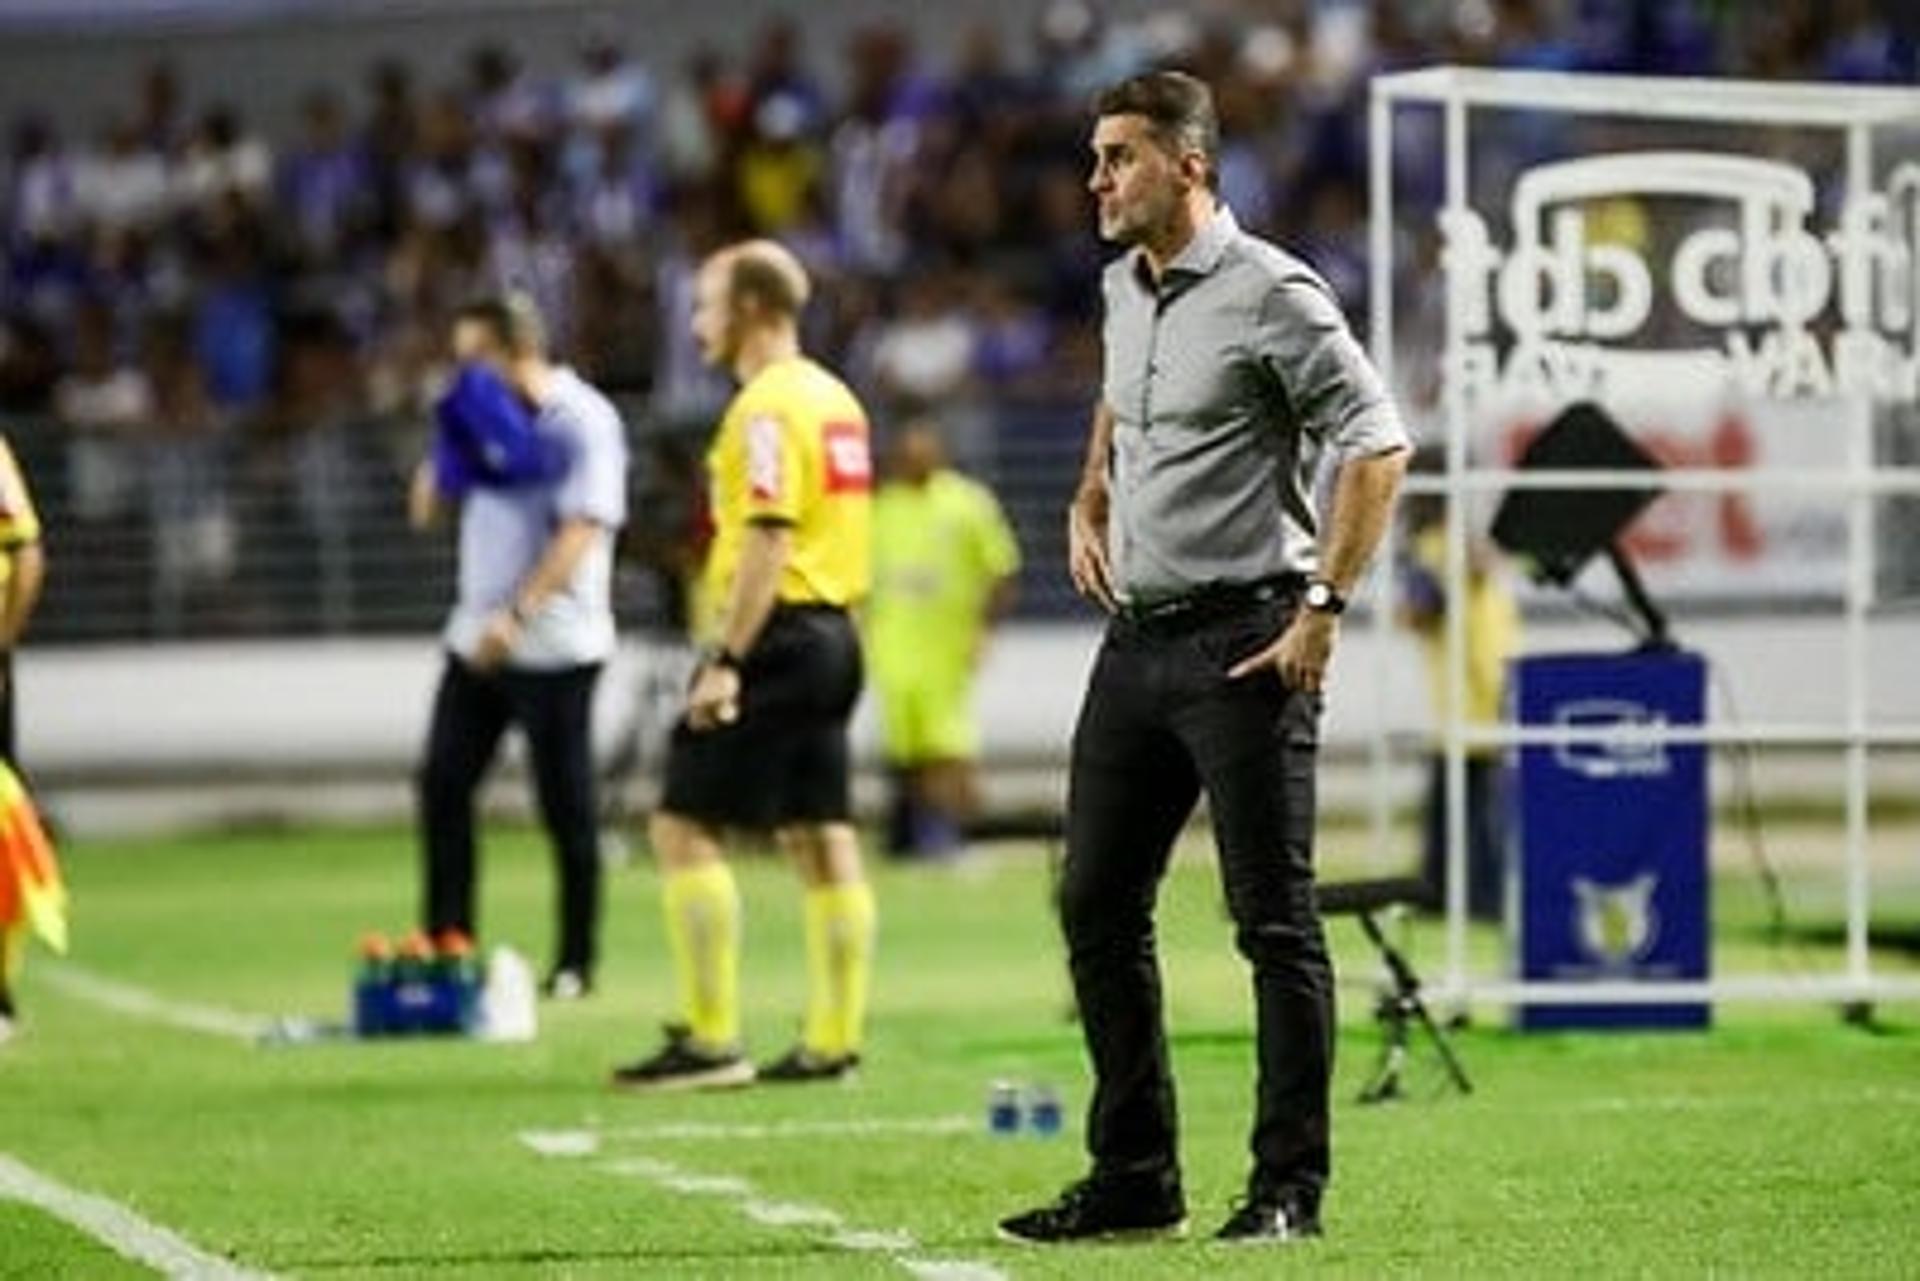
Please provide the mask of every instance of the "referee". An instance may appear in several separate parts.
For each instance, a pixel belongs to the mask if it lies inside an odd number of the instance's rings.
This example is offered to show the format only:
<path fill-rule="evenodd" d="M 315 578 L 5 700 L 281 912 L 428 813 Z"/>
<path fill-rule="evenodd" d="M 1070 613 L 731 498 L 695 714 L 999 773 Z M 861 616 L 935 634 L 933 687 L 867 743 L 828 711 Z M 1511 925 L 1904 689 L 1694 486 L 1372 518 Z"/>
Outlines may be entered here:
<path fill-rule="evenodd" d="M 695 630 L 707 646 L 670 744 L 663 794 L 648 831 L 662 870 L 663 907 L 680 990 L 680 1013 L 658 1053 L 613 1071 L 615 1086 L 641 1090 L 727 1087 L 752 1081 L 803 1082 L 842 1079 L 857 1069 L 870 974 L 876 911 L 849 816 L 848 723 L 862 684 L 861 654 L 848 609 L 867 595 L 870 575 L 871 468 L 867 414 L 843 382 L 800 350 L 799 318 L 809 293 L 808 277 L 792 253 L 772 241 L 750 241 L 722 249 L 698 271 L 693 329 L 709 362 L 730 369 L 742 384 L 720 423 L 708 456 L 714 529 L 700 595 L 706 611 Z M 799 1044 L 756 1072 L 740 1045 L 740 899 L 721 844 L 727 829 L 770 829 L 794 863 L 803 885 L 809 1003 Z"/>
<path fill-rule="evenodd" d="M 425 860 L 424 927 L 431 933 L 475 933 L 474 794 L 509 724 L 519 725 L 528 743 L 541 815 L 556 857 L 560 886 L 557 958 L 546 980 L 547 995 L 564 1000 L 592 990 L 600 909 L 600 869 L 589 712 L 595 683 L 616 642 L 611 599 L 611 539 L 624 521 L 627 457 L 622 421 L 609 401 L 569 368 L 549 362 L 540 316 L 530 299 L 517 293 L 474 301 L 459 310 L 451 333 L 455 360 L 486 367 L 507 384 L 533 414 L 535 431 L 558 455 L 557 474 L 515 484 L 481 483 L 465 490 L 460 503 L 458 595 L 443 633 L 446 655 L 418 780 L 420 834 Z M 430 524 L 452 487 L 428 460 L 414 473 L 409 516 L 417 529 Z"/>

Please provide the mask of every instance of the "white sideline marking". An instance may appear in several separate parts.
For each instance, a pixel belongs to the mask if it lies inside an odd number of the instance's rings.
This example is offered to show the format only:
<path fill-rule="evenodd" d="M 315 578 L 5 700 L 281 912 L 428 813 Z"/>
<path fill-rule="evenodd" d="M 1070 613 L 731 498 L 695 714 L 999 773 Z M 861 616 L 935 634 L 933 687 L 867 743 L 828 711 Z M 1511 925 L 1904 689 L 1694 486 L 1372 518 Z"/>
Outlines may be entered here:
<path fill-rule="evenodd" d="M 199 1249 L 167 1229 L 143 1219 L 127 1207 L 101 1196 L 73 1189 L 32 1169 L 0 1152 L 0 1198 L 27 1203 L 75 1227 L 122 1256 L 155 1269 L 166 1277 L 205 1281 L 265 1281 L 269 1274 L 249 1271 Z"/>
<path fill-rule="evenodd" d="M 746 1180 L 731 1176 L 718 1176 L 687 1174 L 660 1177 L 657 1181 L 670 1190 L 692 1195 L 710 1195 L 744 1197 L 750 1195 L 752 1190 Z"/>
<path fill-rule="evenodd" d="M 960 1116 L 912 1118 L 868 1118 L 837 1121 L 793 1121 L 733 1124 L 693 1122 L 663 1123 L 659 1125 L 610 1128 L 604 1132 L 609 1139 L 650 1140 L 748 1140 L 891 1134 L 942 1134 L 970 1132 L 978 1127 L 976 1119 Z"/>
<path fill-rule="evenodd" d="M 920 1246 L 912 1234 L 899 1230 L 873 1230 L 842 1227 L 842 1216 L 825 1207 L 760 1199 L 748 1179 L 726 1174 L 706 1174 L 688 1170 L 668 1161 L 644 1155 L 604 1159 L 597 1166 L 608 1174 L 643 1179 L 676 1194 L 734 1198 L 744 1217 L 768 1227 L 830 1230 L 824 1241 L 843 1250 L 886 1255 L 920 1281 L 1010 1281 L 1006 1273 L 990 1265 L 964 1260 L 935 1260 L 910 1257 Z M 866 1133 L 885 1122 L 851 1122 L 841 1126 L 824 1122 L 788 1128 L 777 1126 L 673 1126 L 677 1138 L 688 1128 L 698 1129 L 701 1137 L 765 1137 L 763 1132 Z M 524 1131 L 518 1137 L 527 1148 L 551 1159 L 574 1159 L 593 1151 L 583 1140 L 599 1141 L 594 1131 Z M 606 1137 L 631 1136 L 639 1130 L 609 1131 Z M 952 1118 L 940 1118 L 938 1123 L 944 1131 Z"/>
<path fill-rule="evenodd" d="M 1537 1108 L 1541 1112 L 1579 1113 L 1727 1111 L 1778 1106 L 1779 1098 L 1775 1095 L 1739 1094 L 1731 1095 L 1684 1094 L 1660 1096 L 1604 1096 L 1570 1099 Z M 1860 1107 L 1872 1105 L 1920 1106 L 1920 1091 L 1895 1088 L 1868 1087 L 1857 1091 L 1845 1093 L 1815 1093 L 1794 1098 L 1795 1109 L 1830 1107 Z"/>
<path fill-rule="evenodd" d="M 917 1248 L 917 1243 L 911 1234 L 902 1231 L 849 1229 L 834 1233 L 830 1239 L 834 1245 L 853 1251 L 899 1253 L 909 1252 Z"/>
<path fill-rule="evenodd" d="M 911 1273 L 922 1281 L 1006 1281 L 1006 1274 L 990 1266 L 967 1261 L 901 1259 L 901 1264 Z"/>
<path fill-rule="evenodd" d="M 781 1227 L 813 1226 L 838 1227 L 842 1220 L 839 1215 L 827 1208 L 803 1204 L 747 1200 L 741 1207 L 746 1216 L 763 1225 Z"/>
<path fill-rule="evenodd" d="M 257 1041 L 272 1023 L 268 1019 L 228 1009 L 172 1000 L 147 990 L 99 976 L 71 963 L 57 963 L 44 967 L 44 981 L 69 994 L 117 1012 L 191 1031 L 250 1042 Z"/>
<path fill-rule="evenodd" d="M 591 1155 L 599 1150 L 600 1140 L 597 1134 L 584 1130 L 561 1130 L 557 1131 L 526 1131 L 521 1134 L 522 1141 L 533 1150 L 543 1156 L 554 1157 L 582 1157 Z"/>

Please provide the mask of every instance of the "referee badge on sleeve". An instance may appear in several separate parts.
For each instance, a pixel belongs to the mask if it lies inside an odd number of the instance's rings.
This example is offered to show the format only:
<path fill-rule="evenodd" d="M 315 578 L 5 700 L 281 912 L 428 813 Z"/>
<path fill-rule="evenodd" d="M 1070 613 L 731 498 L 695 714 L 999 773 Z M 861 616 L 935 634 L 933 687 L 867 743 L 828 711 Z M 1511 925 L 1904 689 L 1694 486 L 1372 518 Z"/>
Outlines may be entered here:
<path fill-rule="evenodd" d="M 825 487 L 828 493 L 867 492 L 872 486 L 872 471 L 867 430 L 862 422 L 829 422 L 822 428 L 825 459 Z"/>
<path fill-rule="evenodd" d="M 763 501 L 776 501 L 783 495 L 783 464 L 780 435 L 781 427 L 779 419 L 769 416 L 750 418 L 745 425 L 748 480 L 752 498 Z"/>

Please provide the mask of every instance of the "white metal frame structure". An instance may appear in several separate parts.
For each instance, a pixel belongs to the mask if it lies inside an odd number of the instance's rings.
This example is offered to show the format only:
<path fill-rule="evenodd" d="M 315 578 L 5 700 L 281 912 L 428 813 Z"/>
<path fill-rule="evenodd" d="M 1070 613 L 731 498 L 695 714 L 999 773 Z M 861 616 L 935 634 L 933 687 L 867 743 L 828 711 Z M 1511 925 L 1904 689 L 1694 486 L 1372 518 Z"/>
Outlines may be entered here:
<path fill-rule="evenodd" d="M 1868 749 L 1878 746 L 1920 747 L 1920 726 L 1870 726 L 1867 651 L 1873 583 L 1872 502 L 1881 494 L 1920 492 L 1920 469 L 1876 467 L 1872 447 L 1872 402 L 1853 396 L 1844 458 L 1828 471 L 1678 469 L 1661 472 L 1662 485 L 1675 492 L 1789 491 L 1823 493 L 1847 501 L 1843 644 L 1846 660 L 1844 713 L 1840 723 L 1609 727 L 1474 727 L 1464 723 L 1466 668 L 1464 611 L 1447 611 L 1449 719 L 1442 727 L 1448 809 L 1445 965 L 1432 995 L 1446 1002 L 1542 1003 L 1807 1000 L 1859 1003 L 1920 998 L 1920 980 L 1874 974 L 1869 957 Z M 1808 976 L 1716 976 L 1704 982 L 1526 982 L 1470 975 L 1467 954 L 1466 833 L 1466 757 L 1469 746 L 1616 743 L 1639 742 L 1832 746 L 1844 752 L 1846 958 L 1843 972 Z M 1568 116 L 1836 131 L 1845 148 L 1845 192 L 1872 192 L 1876 131 L 1920 127 L 1920 90 L 1889 88 L 1487 70 L 1445 66 L 1374 78 L 1370 108 L 1370 349 L 1389 386 L 1395 385 L 1393 144 L 1396 108 L 1412 105 L 1442 113 L 1445 173 L 1441 217 L 1469 211 L 1470 111 L 1532 111 Z M 1609 488 L 1644 484 L 1645 473 L 1622 471 L 1534 471 L 1468 467 L 1468 414 L 1461 395 L 1450 388 L 1445 397 L 1445 468 L 1442 476 L 1412 479 L 1409 486 L 1445 495 L 1451 512 L 1465 511 L 1467 497 L 1517 488 Z M 1468 552 L 1467 521 L 1447 521 L 1445 576 L 1449 600 L 1463 600 Z M 1383 733 L 1376 748 L 1376 830 L 1385 833 L 1386 749 Z M 1375 627 L 1391 627 L 1390 574 L 1376 575 Z M 1442 351 L 1449 363 L 1461 352 L 1463 334 L 1450 305 Z M 1920 315 L 1909 332 L 1920 350 Z M 1910 265 L 1920 295 L 1919 256 Z"/>

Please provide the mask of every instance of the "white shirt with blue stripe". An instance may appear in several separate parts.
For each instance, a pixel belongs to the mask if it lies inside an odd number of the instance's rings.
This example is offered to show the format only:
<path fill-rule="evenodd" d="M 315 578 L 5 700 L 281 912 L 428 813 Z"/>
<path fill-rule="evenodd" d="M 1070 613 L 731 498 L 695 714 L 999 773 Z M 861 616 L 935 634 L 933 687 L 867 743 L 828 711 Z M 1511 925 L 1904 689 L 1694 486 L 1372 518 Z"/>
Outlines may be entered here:
<path fill-rule="evenodd" d="M 489 616 L 509 608 L 563 520 L 583 518 L 601 527 L 569 581 L 525 621 L 507 665 L 518 670 L 553 670 L 606 661 L 616 646 L 611 597 L 613 539 L 626 517 L 627 451 L 623 424 L 611 401 L 568 368 L 556 367 L 537 411 L 536 429 L 563 442 L 568 456 L 566 471 L 554 482 L 506 488 L 477 487 L 465 498 L 461 514 L 457 600 L 442 635 L 446 646 L 458 656 L 471 660 Z"/>

